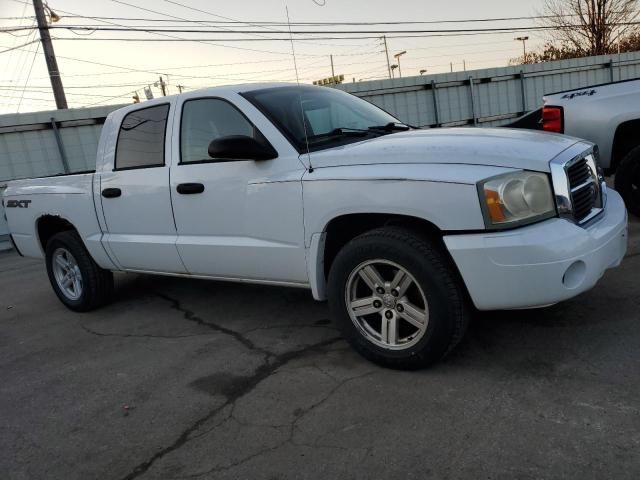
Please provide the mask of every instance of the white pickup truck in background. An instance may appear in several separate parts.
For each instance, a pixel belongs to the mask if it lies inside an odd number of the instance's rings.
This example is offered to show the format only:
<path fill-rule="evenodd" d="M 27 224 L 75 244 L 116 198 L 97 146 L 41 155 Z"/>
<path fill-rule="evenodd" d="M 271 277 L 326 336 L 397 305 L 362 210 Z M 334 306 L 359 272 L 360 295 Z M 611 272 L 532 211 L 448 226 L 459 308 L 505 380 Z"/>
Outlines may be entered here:
<path fill-rule="evenodd" d="M 85 311 L 106 303 L 113 288 L 113 270 L 309 288 L 316 300 L 328 299 L 332 314 L 347 340 L 368 359 L 397 368 L 417 368 L 441 359 L 463 337 L 472 305 L 481 310 L 539 307 L 565 300 L 593 287 L 607 269 L 620 264 L 626 249 L 627 214 L 620 196 L 607 188 L 596 167 L 597 155 L 592 144 L 565 136 L 506 129 L 412 129 L 366 101 L 340 91 L 321 87 L 268 84 L 212 88 L 149 101 L 117 110 L 108 116 L 99 143 L 95 173 L 10 181 L 3 198 L 12 240 L 22 255 L 45 258 L 50 281 L 59 299 L 72 310 Z"/>
<path fill-rule="evenodd" d="M 607 174 L 615 174 L 615 188 L 622 196 L 630 212 L 640 217 L 640 79 L 636 79 L 587 87 L 545 95 L 543 99 L 544 105 L 542 111 L 542 128 L 547 131 L 565 134 L 589 140 L 599 146 L 599 164 Z"/>

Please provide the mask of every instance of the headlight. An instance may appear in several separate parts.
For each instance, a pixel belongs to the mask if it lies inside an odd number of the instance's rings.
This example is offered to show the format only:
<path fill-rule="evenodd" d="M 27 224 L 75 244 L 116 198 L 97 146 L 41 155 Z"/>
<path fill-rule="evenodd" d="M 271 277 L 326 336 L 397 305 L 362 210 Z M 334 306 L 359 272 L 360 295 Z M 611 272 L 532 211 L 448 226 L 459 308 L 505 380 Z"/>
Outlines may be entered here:
<path fill-rule="evenodd" d="M 478 189 L 486 227 L 490 229 L 505 228 L 531 223 L 542 219 L 551 217 L 556 215 L 552 189 L 548 175 L 544 173 L 525 171 L 520 171 L 490 178 L 479 183 Z"/>

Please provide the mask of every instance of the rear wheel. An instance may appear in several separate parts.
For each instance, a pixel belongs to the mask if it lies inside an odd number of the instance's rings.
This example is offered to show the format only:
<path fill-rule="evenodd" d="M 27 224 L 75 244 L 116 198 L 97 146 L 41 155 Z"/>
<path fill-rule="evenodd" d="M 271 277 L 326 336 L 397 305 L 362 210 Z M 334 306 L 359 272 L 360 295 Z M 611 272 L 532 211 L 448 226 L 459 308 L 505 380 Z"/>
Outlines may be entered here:
<path fill-rule="evenodd" d="M 624 200 L 628 210 L 636 216 L 640 216 L 640 147 L 636 147 L 627 154 L 621 162 L 616 172 L 614 185 L 616 190 L 620 193 Z"/>
<path fill-rule="evenodd" d="M 340 251 L 331 268 L 329 279 L 329 302 L 332 313 L 345 337 L 356 350 L 368 359 L 388 367 L 408 369 L 421 368 L 439 360 L 452 350 L 464 335 L 469 315 L 464 291 L 450 261 L 440 245 L 403 228 L 383 227 L 355 238 Z"/>
<path fill-rule="evenodd" d="M 87 311 L 99 307 L 110 299 L 113 289 L 113 277 L 112 273 L 99 267 L 90 256 L 78 234 L 74 231 L 65 231 L 55 235 L 48 241 L 46 249 L 46 265 L 50 282 L 58 298 L 70 309 L 76 311 Z"/>

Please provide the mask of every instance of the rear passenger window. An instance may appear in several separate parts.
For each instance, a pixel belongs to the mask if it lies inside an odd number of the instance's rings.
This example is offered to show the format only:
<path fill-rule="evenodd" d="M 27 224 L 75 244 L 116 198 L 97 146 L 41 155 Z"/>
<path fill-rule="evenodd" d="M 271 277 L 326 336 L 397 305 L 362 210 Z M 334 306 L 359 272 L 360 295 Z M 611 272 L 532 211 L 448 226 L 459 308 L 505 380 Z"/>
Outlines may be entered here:
<path fill-rule="evenodd" d="M 181 163 L 191 163 L 211 160 L 208 154 L 208 147 L 210 142 L 220 137 L 234 135 L 241 135 L 248 136 L 258 139 L 262 138 L 260 133 L 238 109 L 226 101 L 213 98 L 188 100 L 183 106 L 181 126 Z"/>
<path fill-rule="evenodd" d="M 131 112 L 124 117 L 119 132 L 116 149 L 115 162 L 115 169 L 141 168 L 164 166 L 165 134 L 169 105 L 164 104 Z"/>

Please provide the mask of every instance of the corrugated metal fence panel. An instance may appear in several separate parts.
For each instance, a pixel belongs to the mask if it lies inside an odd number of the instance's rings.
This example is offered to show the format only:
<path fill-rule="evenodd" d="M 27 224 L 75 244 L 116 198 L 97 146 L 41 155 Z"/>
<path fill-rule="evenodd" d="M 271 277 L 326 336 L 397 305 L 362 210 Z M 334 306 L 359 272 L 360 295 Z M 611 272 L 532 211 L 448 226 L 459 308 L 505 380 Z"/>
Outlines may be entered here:
<path fill-rule="evenodd" d="M 20 114 L 0 115 L 0 173 L 0 181 L 31 177 L 44 176 L 64 173 L 64 166 L 51 123 L 52 117 L 57 122 L 67 122 L 102 119 L 121 105 L 90 108 L 59 110 Z M 58 129 L 70 172 L 95 169 L 95 157 L 102 124 L 67 127 L 61 126 Z M 13 129 L 18 131 L 7 131 Z"/>
<path fill-rule="evenodd" d="M 70 173 L 95 169 L 96 152 L 103 120 L 109 113 L 123 105 L 111 105 L 91 108 L 59 110 L 18 114 L 0 115 L 0 198 L 7 180 L 61 174 L 65 170 L 61 155 L 51 123 L 53 117 L 59 124 L 58 130 Z M 3 210 L 0 206 L 0 244 L 8 233 Z M 64 126 L 66 122 L 77 122 L 81 124 L 85 121 L 95 123 L 88 125 Z"/>
<path fill-rule="evenodd" d="M 5 218 L 3 209 L 0 206 L 0 250 L 3 250 L 5 246 L 8 247 L 6 243 L 8 240 L 8 227 Z M 0 198 L 4 192 L 4 186 L 0 186 Z"/>
<path fill-rule="evenodd" d="M 599 56 L 557 61 L 531 65 L 524 65 L 394 79 L 342 84 L 339 88 L 366 99 L 395 115 L 403 121 L 413 125 L 424 126 L 473 124 L 474 115 L 480 126 L 493 126 L 502 124 L 523 113 L 539 107 L 544 94 L 614 81 L 640 78 L 640 51 L 611 56 Z M 435 93 L 438 103 L 438 114 L 436 119 L 432 81 L 436 87 Z M 473 104 L 469 77 L 473 78 Z"/>
<path fill-rule="evenodd" d="M 614 81 L 640 78 L 640 51 L 618 55 L 589 57 L 536 64 L 429 75 L 343 84 L 338 87 L 370 101 L 412 125 L 424 126 L 473 124 L 474 116 L 480 126 L 498 126 L 523 113 L 539 107 L 544 94 Z M 28 131 L 0 133 L 0 180 L 6 180 L 63 173 L 64 167 L 52 128 Z M 99 124 L 60 128 L 59 130 L 70 171 L 93 170 L 101 126 Z M 121 106 L 104 106 L 95 108 L 62 110 L 0 116 L 0 132 L 6 127 L 36 124 L 50 124 L 52 116 L 57 122 L 102 118 Z M 0 221 L 0 235 L 6 233 L 6 226 Z"/>
<path fill-rule="evenodd" d="M 67 128 L 59 130 L 62 143 L 63 144 L 70 171 L 83 171 L 95 169 L 97 148 L 100 136 L 102 125 L 80 126 L 73 128 Z"/>
<path fill-rule="evenodd" d="M 55 139 L 49 131 L 36 131 L 25 133 L 9 133 L 0 135 L 0 179 L 5 180 L 37 176 L 44 176 L 58 173 L 63 171 Z"/>

